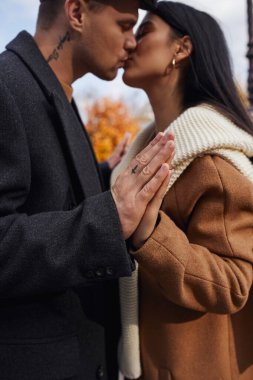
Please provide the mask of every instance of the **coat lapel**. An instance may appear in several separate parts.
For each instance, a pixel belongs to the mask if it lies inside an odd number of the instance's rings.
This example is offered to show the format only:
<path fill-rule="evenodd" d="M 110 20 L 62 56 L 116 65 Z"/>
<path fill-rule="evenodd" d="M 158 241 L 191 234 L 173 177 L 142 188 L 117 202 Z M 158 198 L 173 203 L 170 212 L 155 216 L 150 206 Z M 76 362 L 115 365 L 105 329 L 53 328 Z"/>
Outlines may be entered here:
<path fill-rule="evenodd" d="M 71 105 L 63 103 L 61 98 L 55 93 L 52 97 L 52 100 L 58 113 L 69 148 L 73 162 L 83 190 L 86 196 L 91 196 L 101 191 L 101 186 L 97 168 L 93 154 L 87 138 L 86 137 L 83 128 L 76 115 Z"/>
<path fill-rule="evenodd" d="M 101 183 L 99 177 L 98 169 L 92 149 L 81 124 L 72 106 L 68 101 L 63 89 L 57 78 L 45 60 L 38 48 L 33 38 L 26 32 L 21 32 L 6 48 L 16 54 L 24 63 L 36 78 L 45 95 L 48 100 L 54 107 L 58 114 L 61 124 L 63 133 L 65 137 L 76 172 L 83 192 L 86 197 L 96 194 L 101 191 Z"/>

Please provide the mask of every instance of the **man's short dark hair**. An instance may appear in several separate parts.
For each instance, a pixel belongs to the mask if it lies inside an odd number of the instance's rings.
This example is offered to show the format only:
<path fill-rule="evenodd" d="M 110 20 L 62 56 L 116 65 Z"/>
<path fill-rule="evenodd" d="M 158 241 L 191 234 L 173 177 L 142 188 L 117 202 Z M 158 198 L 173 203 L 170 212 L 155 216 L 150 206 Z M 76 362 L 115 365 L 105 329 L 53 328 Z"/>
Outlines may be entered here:
<path fill-rule="evenodd" d="M 140 7 L 141 9 L 150 10 L 150 11 L 155 9 L 157 0 L 139 0 Z M 95 4 L 96 2 L 99 6 L 99 3 L 102 4 L 106 5 L 107 2 L 109 2 L 109 0 L 91 0 L 91 5 Z"/>
<path fill-rule="evenodd" d="M 156 6 L 157 0 L 139 0 L 140 4 L 140 8 L 146 10 L 154 10 Z"/>
<path fill-rule="evenodd" d="M 63 6 L 65 2 L 65 0 L 40 0 L 40 4 L 37 24 L 43 29 L 48 30 L 53 24 L 59 12 L 59 11 Z"/>
<path fill-rule="evenodd" d="M 38 17 L 38 25 L 42 28 L 47 30 L 52 26 L 61 8 L 64 4 L 66 0 L 40 0 L 40 5 Z M 90 0 L 88 4 L 90 8 L 95 10 L 100 8 L 107 4 L 111 0 Z M 140 9 L 151 10 L 155 8 L 156 0 L 139 0 L 140 5 Z"/>

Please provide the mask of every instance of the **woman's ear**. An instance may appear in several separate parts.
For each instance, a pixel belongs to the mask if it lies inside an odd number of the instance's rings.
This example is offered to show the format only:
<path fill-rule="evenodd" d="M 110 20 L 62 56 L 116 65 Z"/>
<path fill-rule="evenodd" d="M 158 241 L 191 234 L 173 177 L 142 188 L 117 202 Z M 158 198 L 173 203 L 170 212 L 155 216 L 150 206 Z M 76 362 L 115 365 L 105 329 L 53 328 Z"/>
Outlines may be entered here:
<path fill-rule="evenodd" d="M 178 63 L 182 62 L 186 60 L 190 57 L 193 48 L 191 39 L 190 38 L 188 35 L 185 35 L 179 40 L 175 55 L 175 58 L 177 62 Z"/>
<path fill-rule="evenodd" d="M 67 16 L 69 23 L 70 26 L 73 30 L 81 32 L 83 29 L 84 24 L 85 20 L 85 13 L 87 9 L 87 3 L 86 1 L 78 0 L 67 0 L 65 3 L 65 13 Z"/>

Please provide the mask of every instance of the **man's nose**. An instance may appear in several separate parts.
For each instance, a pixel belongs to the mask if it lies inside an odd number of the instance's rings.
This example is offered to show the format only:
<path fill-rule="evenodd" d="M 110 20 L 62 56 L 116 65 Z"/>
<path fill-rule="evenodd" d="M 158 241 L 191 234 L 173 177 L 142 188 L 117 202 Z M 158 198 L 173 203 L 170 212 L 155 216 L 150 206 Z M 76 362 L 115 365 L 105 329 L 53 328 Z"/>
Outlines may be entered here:
<path fill-rule="evenodd" d="M 137 42 L 134 34 L 132 32 L 131 35 L 128 36 L 125 43 L 125 49 L 129 51 L 131 51 L 135 49 L 137 44 Z"/>

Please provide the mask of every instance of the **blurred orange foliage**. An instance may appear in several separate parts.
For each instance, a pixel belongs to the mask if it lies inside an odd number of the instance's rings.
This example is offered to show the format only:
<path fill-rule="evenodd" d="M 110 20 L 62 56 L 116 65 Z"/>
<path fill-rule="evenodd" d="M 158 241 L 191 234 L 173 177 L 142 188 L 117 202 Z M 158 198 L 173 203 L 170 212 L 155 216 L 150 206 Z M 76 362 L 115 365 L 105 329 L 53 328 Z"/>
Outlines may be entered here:
<path fill-rule="evenodd" d="M 121 101 L 113 101 L 108 98 L 104 98 L 97 101 L 87 108 L 88 120 L 86 124 L 86 128 L 90 136 L 97 159 L 100 162 L 108 159 L 116 146 L 123 137 L 126 132 L 130 132 L 133 140 L 140 128 L 140 122 L 136 119 L 130 116 L 127 106 Z"/>

